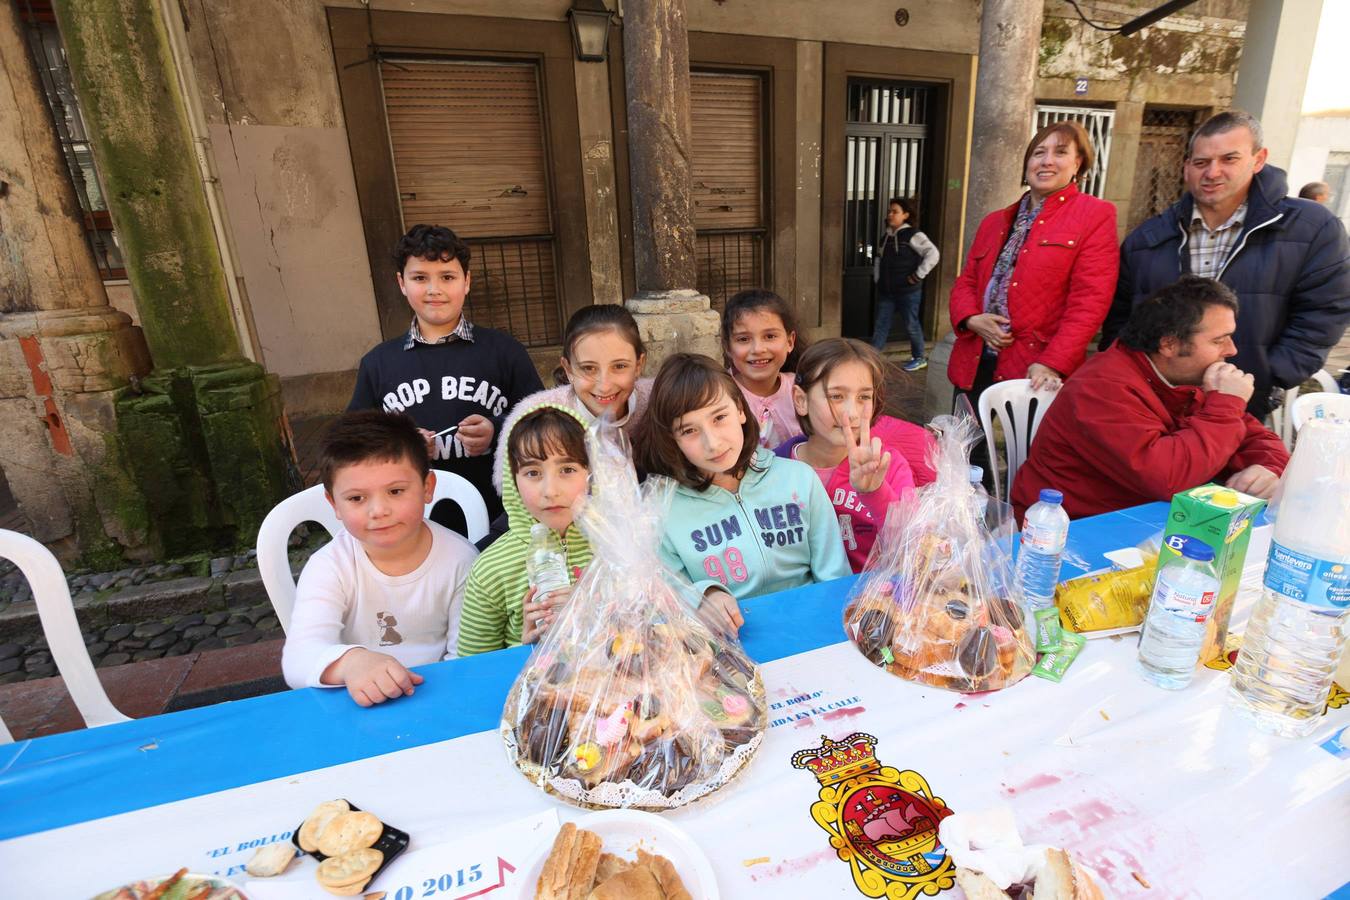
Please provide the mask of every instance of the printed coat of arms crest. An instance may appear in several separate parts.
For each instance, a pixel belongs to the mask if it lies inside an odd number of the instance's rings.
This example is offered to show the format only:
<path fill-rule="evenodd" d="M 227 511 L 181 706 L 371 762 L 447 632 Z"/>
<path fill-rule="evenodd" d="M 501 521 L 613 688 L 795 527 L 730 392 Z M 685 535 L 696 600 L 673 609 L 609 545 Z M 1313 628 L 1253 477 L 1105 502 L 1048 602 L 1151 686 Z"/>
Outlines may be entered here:
<path fill-rule="evenodd" d="M 792 756 L 793 767 L 810 771 L 819 781 L 819 799 L 811 805 L 811 816 L 828 834 L 839 859 L 848 864 L 857 889 L 866 897 L 890 900 L 911 900 L 921 894 L 934 895 L 953 886 L 955 867 L 938 837 L 938 823 L 952 812 L 919 773 L 881 765 L 876 756 L 877 737 L 859 731 L 837 742 L 823 735 L 821 746 L 802 750 Z"/>

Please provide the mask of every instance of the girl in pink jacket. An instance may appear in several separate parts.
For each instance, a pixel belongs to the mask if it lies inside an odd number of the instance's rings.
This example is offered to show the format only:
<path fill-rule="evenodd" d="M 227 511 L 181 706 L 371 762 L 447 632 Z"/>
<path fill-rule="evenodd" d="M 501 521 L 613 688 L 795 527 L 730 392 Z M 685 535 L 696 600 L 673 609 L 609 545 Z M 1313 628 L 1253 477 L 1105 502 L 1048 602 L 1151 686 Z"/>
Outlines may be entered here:
<path fill-rule="evenodd" d="M 779 446 L 776 454 L 811 464 L 821 479 L 836 511 L 848 561 L 854 572 L 862 571 L 890 504 L 915 488 L 914 475 L 902 452 L 871 432 L 884 405 L 884 369 L 881 357 L 870 345 L 855 339 L 833 338 L 816 343 L 802 355 L 798 365 L 793 392 L 795 410 L 805 434 Z"/>

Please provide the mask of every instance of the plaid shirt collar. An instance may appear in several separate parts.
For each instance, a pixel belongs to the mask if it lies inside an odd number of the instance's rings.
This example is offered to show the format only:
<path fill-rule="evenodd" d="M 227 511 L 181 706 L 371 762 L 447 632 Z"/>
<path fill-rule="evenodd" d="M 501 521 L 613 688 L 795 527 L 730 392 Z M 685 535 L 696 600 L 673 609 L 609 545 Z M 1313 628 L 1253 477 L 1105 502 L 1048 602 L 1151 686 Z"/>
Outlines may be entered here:
<path fill-rule="evenodd" d="M 1194 274 L 1210 278 L 1218 278 L 1223 272 L 1227 262 L 1239 242 L 1249 205 L 1244 201 L 1226 221 L 1217 228 L 1210 230 L 1197 207 L 1193 209 L 1189 230 L 1190 271 Z"/>
<path fill-rule="evenodd" d="M 468 320 L 467 315 L 462 313 L 457 327 L 450 333 L 437 339 L 429 340 L 422 336 L 415 315 L 403 345 L 403 350 L 412 350 L 417 344 L 432 345 L 443 344 L 461 340 L 470 342 L 474 340 L 472 323 Z"/>
<path fill-rule="evenodd" d="M 1215 229 L 1209 229 L 1205 223 L 1198 205 L 1193 205 L 1190 226 L 1193 233 L 1197 226 L 1210 234 L 1216 234 L 1235 227 L 1240 228 L 1244 222 L 1248 209 L 1248 202 L 1244 201 L 1227 220 Z"/>

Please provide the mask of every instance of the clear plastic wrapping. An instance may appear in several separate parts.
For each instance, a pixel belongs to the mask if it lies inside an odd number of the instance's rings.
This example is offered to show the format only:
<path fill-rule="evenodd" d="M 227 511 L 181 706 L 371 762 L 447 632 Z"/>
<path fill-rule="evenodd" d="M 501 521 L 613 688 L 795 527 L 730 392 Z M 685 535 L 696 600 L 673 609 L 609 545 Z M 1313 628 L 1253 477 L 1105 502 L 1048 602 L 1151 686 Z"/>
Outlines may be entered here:
<path fill-rule="evenodd" d="M 639 487 L 621 431 L 601 420 L 588 431 L 592 495 L 581 502 L 575 518 L 594 549 L 593 560 L 513 685 L 503 711 L 502 732 L 509 760 L 537 786 L 579 805 L 595 808 L 671 809 L 696 800 L 728 782 L 757 750 L 767 724 L 766 700 L 758 669 L 736 642 L 710 632 L 684 598 L 692 588 L 663 566 L 658 554 L 662 525 L 675 486 L 668 479 L 652 478 Z"/>
<path fill-rule="evenodd" d="M 887 518 L 843 617 L 847 635 L 868 659 L 902 678 L 963 692 L 998 690 L 1027 676 L 1035 662 L 1033 644 L 1023 622 L 1024 602 L 1013 577 L 1011 549 L 1016 524 L 1009 505 L 992 499 L 969 480 L 969 451 L 981 432 L 967 406 L 963 413 L 935 418 L 931 427 L 939 434 L 934 462 L 937 478 L 890 508 Z"/>

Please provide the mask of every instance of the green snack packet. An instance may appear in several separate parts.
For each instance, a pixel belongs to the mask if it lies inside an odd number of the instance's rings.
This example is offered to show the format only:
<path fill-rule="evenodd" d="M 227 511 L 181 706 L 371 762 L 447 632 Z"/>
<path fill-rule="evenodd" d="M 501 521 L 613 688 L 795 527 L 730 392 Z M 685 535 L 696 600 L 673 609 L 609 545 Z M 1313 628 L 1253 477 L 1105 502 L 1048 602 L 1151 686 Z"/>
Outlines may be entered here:
<path fill-rule="evenodd" d="M 1035 652 L 1040 653 L 1052 652 L 1060 648 L 1062 631 L 1058 607 L 1052 607 L 1036 610 L 1033 614 L 1035 625 Z"/>
<path fill-rule="evenodd" d="M 1032 670 L 1032 674 L 1059 683 L 1062 679 L 1066 671 L 1081 651 L 1087 639 L 1078 633 L 1063 631 L 1059 647 L 1042 656 Z"/>

